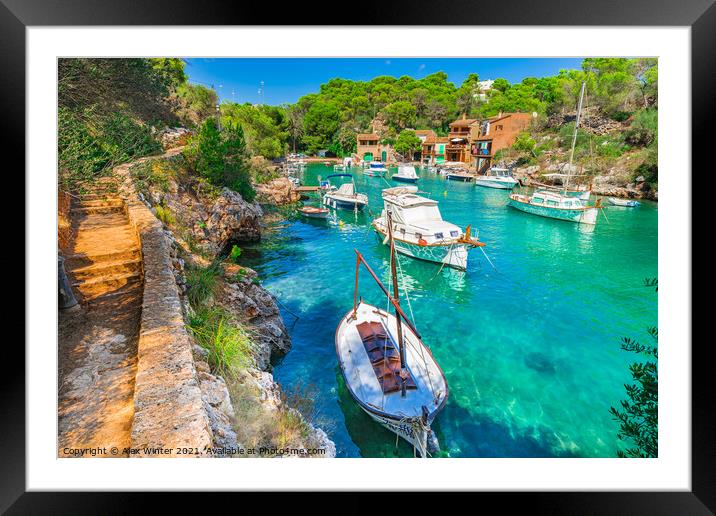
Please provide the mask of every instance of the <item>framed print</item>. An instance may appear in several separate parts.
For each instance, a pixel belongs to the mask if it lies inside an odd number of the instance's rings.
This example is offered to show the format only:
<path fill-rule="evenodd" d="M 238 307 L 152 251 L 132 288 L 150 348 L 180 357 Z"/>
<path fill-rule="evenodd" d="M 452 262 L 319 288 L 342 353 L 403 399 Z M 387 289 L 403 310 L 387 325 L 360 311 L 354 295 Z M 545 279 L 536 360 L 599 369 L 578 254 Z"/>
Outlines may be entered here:
<path fill-rule="evenodd" d="M 115 511 L 115 494 L 134 501 L 141 491 L 425 491 L 516 492 L 539 513 L 612 512 L 709 514 L 715 509 L 710 397 L 705 346 L 692 336 L 692 162 L 708 147 L 716 11 L 709 1 L 646 8 L 635 1 L 618 5 L 462 6 L 458 11 L 414 2 L 390 13 L 357 7 L 352 26 L 288 10 L 219 5 L 200 13 L 189 3 L 163 5 L 21 2 L 2 0 L 4 107 L 12 128 L 7 149 L 26 148 L 26 340 L 24 377 L 7 375 L 2 507 L 12 513 L 41 512 L 46 502 L 69 512 Z"/>

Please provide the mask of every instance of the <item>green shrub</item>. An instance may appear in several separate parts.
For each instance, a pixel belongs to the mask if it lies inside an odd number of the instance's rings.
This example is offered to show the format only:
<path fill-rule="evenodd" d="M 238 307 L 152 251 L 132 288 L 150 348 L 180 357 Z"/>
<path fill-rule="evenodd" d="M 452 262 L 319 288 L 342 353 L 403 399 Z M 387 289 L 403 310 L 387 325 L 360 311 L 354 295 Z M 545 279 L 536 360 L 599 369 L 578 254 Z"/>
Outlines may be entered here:
<path fill-rule="evenodd" d="M 239 193 L 246 201 L 250 202 L 254 200 L 256 193 L 251 184 L 249 167 L 247 163 L 247 153 L 242 127 L 237 124 L 230 124 L 219 131 L 215 118 L 209 118 L 202 125 L 197 135 L 193 138 L 185 152 L 186 156 L 196 171 L 213 185 L 219 187 L 227 187 Z"/>
<path fill-rule="evenodd" d="M 639 111 L 635 116 L 631 126 L 624 136 L 625 142 L 631 145 L 645 147 L 656 143 L 658 136 L 658 111 L 652 108 Z"/>
<path fill-rule="evenodd" d="M 202 307 L 190 315 L 188 327 L 198 344 L 209 352 L 208 361 L 213 371 L 220 374 L 228 379 L 233 379 L 237 377 L 238 372 L 248 366 L 251 361 L 251 338 L 248 332 L 239 324 L 232 319 L 227 311 L 220 307 Z"/>
<path fill-rule="evenodd" d="M 168 226 L 173 224 L 176 222 L 176 218 L 169 208 L 161 204 L 155 205 L 156 216 L 163 224 Z"/>
<path fill-rule="evenodd" d="M 236 245 L 233 245 L 229 255 L 231 260 L 235 263 L 237 263 L 238 259 L 241 255 L 241 248 Z"/>
<path fill-rule="evenodd" d="M 597 155 L 604 157 L 613 158 L 621 156 L 629 147 L 620 141 L 611 139 L 607 137 L 600 137 L 595 139 L 594 144 L 594 149 Z"/>
<path fill-rule="evenodd" d="M 147 192 L 150 188 L 156 188 L 165 193 L 169 191 L 170 184 L 170 180 L 177 177 L 181 164 L 175 160 L 159 159 L 154 159 L 131 165 L 130 172 L 135 183 L 140 191 Z"/>
<path fill-rule="evenodd" d="M 215 293 L 217 286 L 217 279 L 220 274 L 220 268 L 218 264 L 214 263 L 206 267 L 187 266 L 185 270 L 186 279 L 188 290 L 188 298 L 190 303 L 193 308 L 197 309 L 208 299 Z"/>
<path fill-rule="evenodd" d="M 79 111 L 62 108 L 58 109 L 58 161 L 60 172 L 60 182 L 65 189 L 74 190 L 92 182 L 107 173 L 112 166 L 161 151 L 161 145 L 153 139 L 149 127 L 138 122 L 121 112 L 103 113 L 92 107 Z"/>

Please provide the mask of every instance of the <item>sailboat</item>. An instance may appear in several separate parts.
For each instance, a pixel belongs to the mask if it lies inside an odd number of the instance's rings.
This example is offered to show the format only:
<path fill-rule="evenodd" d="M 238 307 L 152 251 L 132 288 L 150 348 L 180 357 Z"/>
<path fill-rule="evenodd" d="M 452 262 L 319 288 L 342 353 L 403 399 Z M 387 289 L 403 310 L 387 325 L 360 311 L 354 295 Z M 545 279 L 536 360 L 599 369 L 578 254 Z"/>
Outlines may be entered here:
<path fill-rule="evenodd" d="M 368 203 L 368 198 L 366 194 L 356 192 L 355 185 L 352 174 L 333 174 L 328 176 L 321 182 L 321 186 L 326 192 L 323 197 L 323 204 L 336 209 L 349 209 L 357 211 L 363 209 Z M 337 188 L 329 183 L 329 179 L 336 177 L 350 177 L 352 182 L 343 184 Z"/>
<path fill-rule="evenodd" d="M 577 135 L 582 109 L 585 86 L 583 81 L 581 88 L 569 163 L 568 172 L 562 190 L 558 191 L 543 188 L 535 191 L 531 196 L 517 193 L 510 194 L 509 205 L 518 210 L 535 215 L 578 223 L 596 225 L 598 212 L 601 207 L 601 199 L 597 200 L 596 206 L 589 206 L 586 200 L 570 192 L 568 187 L 571 174 Z M 587 192 L 587 199 L 590 192 Z"/>
<path fill-rule="evenodd" d="M 443 372 L 429 349 L 423 342 L 419 332 L 400 306 L 396 267 L 397 258 L 390 228 L 390 265 L 393 294 L 385 287 L 359 251 L 355 250 L 357 256 L 353 307 L 340 321 L 335 334 L 335 348 L 341 371 L 349 392 L 358 405 L 374 420 L 411 444 L 421 457 L 435 454 L 440 447 L 430 426 L 448 400 L 448 384 Z M 362 264 L 380 288 L 387 299 L 386 311 L 367 303 L 358 295 L 359 273 Z"/>
<path fill-rule="evenodd" d="M 468 251 L 475 247 L 483 247 L 485 244 L 471 237 L 470 225 L 464 231 L 456 225 L 442 219 L 437 201 L 417 195 L 418 188 L 414 186 L 404 186 L 384 189 L 382 193 L 384 208 L 380 216 L 372 221 L 372 226 L 384 244 L 388 244 L 391 230 L 396 233 L 394 246 L 399 253 L 415 258 L 438 263 L 462 270 L 467 268 Z M 392 226 L 387 222 L 392 219 Z"/>

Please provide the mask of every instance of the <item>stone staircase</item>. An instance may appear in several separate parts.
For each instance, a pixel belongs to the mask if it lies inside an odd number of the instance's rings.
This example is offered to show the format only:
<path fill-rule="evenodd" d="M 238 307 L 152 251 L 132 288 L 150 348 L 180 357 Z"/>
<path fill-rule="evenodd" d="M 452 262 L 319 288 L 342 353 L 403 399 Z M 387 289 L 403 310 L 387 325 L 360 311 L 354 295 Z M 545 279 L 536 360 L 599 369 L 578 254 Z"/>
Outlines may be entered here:
<path fill-rule="evenodd" d="M 66 255 L 65 266 L 75 292 L 80 294 L 82 300 L 87 303 L 101 296 L 118 295 L 140 287 L 142 282 L 142 260 L 138 236 L 134 227 L 130 224 L 122 198 L 99 194 L 89 194 L 74 200 L 71 210 L 72 228 L 75 237 Z"/>

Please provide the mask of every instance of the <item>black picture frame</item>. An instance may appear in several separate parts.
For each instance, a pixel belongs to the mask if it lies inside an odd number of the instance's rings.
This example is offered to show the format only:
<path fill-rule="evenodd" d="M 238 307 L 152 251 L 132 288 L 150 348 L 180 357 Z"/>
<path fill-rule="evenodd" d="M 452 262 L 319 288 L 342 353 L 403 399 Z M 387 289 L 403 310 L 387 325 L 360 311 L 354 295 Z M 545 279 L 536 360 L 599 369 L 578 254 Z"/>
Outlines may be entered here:
<path fill-rule="evenodd" d="M 684 26 L 691 27 L 692 163 L 703 162 L 711 147 L 708 142 L 716 88 L 716 10 L 712 0 L 599 0 L 543 0 L 529 3 L 511 0 L 487 4 L 460 0 L 439 4 L 413 0 L 401 0 L 366 12 L 360 21 L 365 25 L 429 25 Z M 334 3 L 294 4 L 221 2 L 201 3 L 178 0 L 141 1 L 137 0 L 0 0 L 0 104 L 6 129 L 4 144 L 16 154 L 16 170 L 24 165 L 25 131 L 25 31 L 27 26 L 98 25 L 260 25 L 307 24 L 333 25 L 346 19 Z M 519 504 L 531 512 L 557 514 L 713 514 L 716 510 L 714 398 L 707 341 L 692 339 L 692 492 L 656 492 L 512 493 L 479 495 L 509 508 Z M 0 462 L 0 510 L 9 514 L 59 513 L 90 514 L 129 512 L 138 506 L 141 493 L 26 493 L 25 484 L 25 433 L 25 360 L 24 351 L 5 342 L 5 360 L 14 365 L 5 368 L 0 378 L 0 416 L 2 451 Z M 174 504 L 186 504 L 187 495 L 163 496 L 163 509 L 168 510 Z M 357 504 L 347 504 L 355 510 L 370 508 L 356 496 Z M 315 501 L 295 495 L 293 501 L 315 505 Z M 16 235 L 17 249 L 25 236 Z M 16 196 L 24 199 L 22 183 Z"/>

